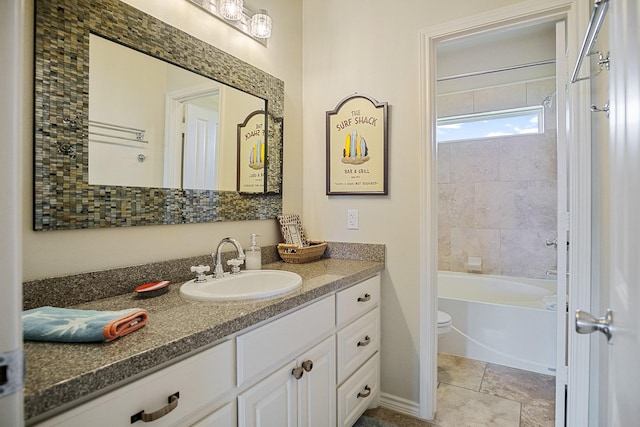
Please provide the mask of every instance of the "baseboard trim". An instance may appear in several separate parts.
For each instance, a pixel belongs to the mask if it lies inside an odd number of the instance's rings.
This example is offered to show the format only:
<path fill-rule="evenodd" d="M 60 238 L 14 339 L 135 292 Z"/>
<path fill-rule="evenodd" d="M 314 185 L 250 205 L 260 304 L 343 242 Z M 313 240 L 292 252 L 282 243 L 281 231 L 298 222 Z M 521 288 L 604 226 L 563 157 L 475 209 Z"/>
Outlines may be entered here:
<path fill-rule="evenodd" d="M 380 393 L 379 399 L 380 403 L 380 406 L 403 414 L 415 417 L 420 418 L 420 408 L 418 403 L 407 399 L 402 398 L 386 393 Z"/>

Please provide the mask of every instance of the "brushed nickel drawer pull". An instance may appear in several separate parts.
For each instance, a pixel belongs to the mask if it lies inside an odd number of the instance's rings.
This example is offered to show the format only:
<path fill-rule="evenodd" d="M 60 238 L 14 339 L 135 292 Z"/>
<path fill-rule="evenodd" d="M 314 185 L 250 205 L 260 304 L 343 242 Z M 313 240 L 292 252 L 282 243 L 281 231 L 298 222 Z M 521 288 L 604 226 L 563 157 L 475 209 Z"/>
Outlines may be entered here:
<path fill-rule="evenodd" d="M 303 367 L 300 366 L 292 369 L 292 374 L 294 377 L 294 378 L 298 380 L 301 379 L 304 373 Z"/>
<path fill-rule="evenodd" d="M 369 345 L 371 341 L 371 339 L 368 335 L 366 336 L 365 336 L 364 340 L 357 343 L 357 347 L 364 346 L 362 347 Z"/>
<path fill-rule="evenodd" d="M 168 404 L 162 408 L 154 412 L 147 413 L 143 410 L 131 416 L 131 424 L 141 420 L 141 421 L 146 422 L 151 422 L 163 417 L 172 411 L 177 408 L 178 404 L 179 396 L 179 392 L 177 392 L 168 397 Z"/>
<path fill-rule="evenodd" d="M 365 293 L 364 297 L 360 297 L 356 300 L 359 302 L 366 302 L 370 300 L 371 299 L 371 295 L 367 293 Z"/>
<path fill-rule="evenodd" d="M 357 396 L 357 398 L 365 398 L 370 396 L 371 392 L 371 390 L 369 386 L 367 385 L 366 384 L 364 388 L 365 392 L 363 393 L 359 392 Z"/>
<path fill-rule="evenodd" d="M 303 369 L 308 372 L 310 372 L 313 368 L 313 361 L 311 360 L 307 360 L 302 363 L 302 365 Z"/>

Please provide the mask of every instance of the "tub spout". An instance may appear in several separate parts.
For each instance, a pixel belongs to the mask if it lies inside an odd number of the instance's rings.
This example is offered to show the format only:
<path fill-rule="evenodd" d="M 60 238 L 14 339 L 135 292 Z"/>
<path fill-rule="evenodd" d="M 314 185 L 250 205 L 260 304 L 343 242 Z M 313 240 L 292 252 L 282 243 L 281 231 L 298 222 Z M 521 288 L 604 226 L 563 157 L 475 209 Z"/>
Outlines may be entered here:
<path fill-rule="evenodd" d="M 557 269 L 549 269 L 548 271 L 547 269 L 545 274 L 548 276 L 553 275 L 557 276 Z"/>

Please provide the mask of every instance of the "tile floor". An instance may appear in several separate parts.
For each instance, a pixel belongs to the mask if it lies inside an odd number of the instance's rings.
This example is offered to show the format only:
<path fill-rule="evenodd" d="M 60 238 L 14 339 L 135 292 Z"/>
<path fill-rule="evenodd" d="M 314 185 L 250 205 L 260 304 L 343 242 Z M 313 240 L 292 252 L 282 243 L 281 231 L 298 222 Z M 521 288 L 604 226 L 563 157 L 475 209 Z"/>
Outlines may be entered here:
<path fill-rule="evenodd" d="M 438 407 L 436 417 L 433 422 L 424 421 L 383 408 L 368 410 L 365 415 L 382 420 L 400 427 L 550 427 L 554 427 L 555 395 L 555 377 L 473 360 L 446 354 L 438 354 L 438 383 L 437 400 Z"/>

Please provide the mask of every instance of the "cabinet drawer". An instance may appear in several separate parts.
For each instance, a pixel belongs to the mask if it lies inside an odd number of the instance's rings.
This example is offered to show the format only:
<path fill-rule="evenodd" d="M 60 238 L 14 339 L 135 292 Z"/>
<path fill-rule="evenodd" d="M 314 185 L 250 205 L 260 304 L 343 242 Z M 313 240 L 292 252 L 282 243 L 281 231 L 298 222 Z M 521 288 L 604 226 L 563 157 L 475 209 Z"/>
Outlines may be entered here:
<path fill-rule="evenodd" d="M 338 383 L 342 383 L 347 378 L 372 355 L 379 349 L 380 329 L 380 309 L 376 308 L 341 330 L 337 335 L 337 353 L 338 357 L 337 361 Z"/>
<path fill-rule="evenodd" d="M 238 387 L 261 374 L 266 374 L 273 368 L 291 359 L 292 355 L 308 346 L 329 332 L 335 325 L 335 305 L 332 297 L 328 297 L 307 307 L 301 309 L 240 336 L 236 338 L 238 361 Z"/>
<path fill-rule="evenodd" d="M 231 390 L 234 385 L 234 360 L 233 341 L 227 341 L 212 348 L 120 388 L 49 420 L 44 421 L 40 426 L 100 426 L 111 427 L 132 425 L 132 416 L 141 412 L 152 413 L 168 405 L 168 398 L 176 393 L 180 394 L 175 409 L 153 422 L 153 426 L 175 425 L 183 418 L 202 407 L 215 401 Z M 143 421 L 137 421 L 135 425 L 143 425 Z"/>
<path fill-rule="evenodd" d="M 378 304 L 380 299 L 380 275 L 377 275 L 358 284 L 337 293 L 336 301 L 337 309 L 337 322 L 338 326 L 342 325 L 346 322 L 359 316 L 372 308 Z"/>
<path fill-rule="evenodd" d="M 368 361 L 351 377 L 338 389 L 338 425 L 342 427 L 351 427 L 367 408 L 377 397 L 379 389 L 379 357 L 377 353 Z"/>

